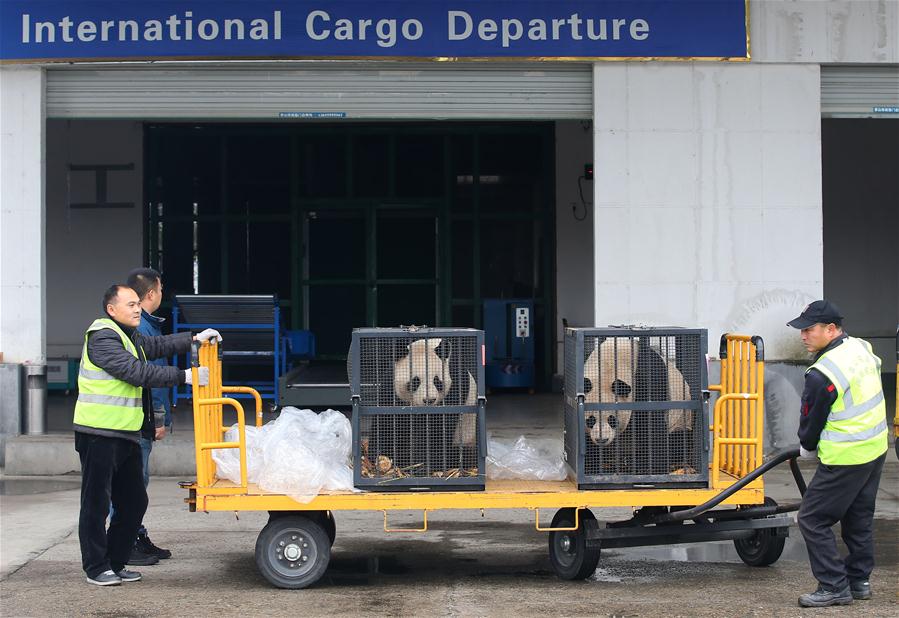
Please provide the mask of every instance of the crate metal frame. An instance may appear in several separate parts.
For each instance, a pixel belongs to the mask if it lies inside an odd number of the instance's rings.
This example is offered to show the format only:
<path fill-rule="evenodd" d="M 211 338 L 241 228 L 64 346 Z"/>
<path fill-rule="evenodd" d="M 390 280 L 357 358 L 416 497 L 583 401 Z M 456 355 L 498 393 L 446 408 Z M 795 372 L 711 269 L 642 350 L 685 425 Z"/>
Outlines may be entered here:
<path fill-rule="evenodd" d="M 564 396 L 564 453 L 570 476 L 576 482 L 579 489 L 609 489 L 635 487 L 707 487 L 709 483 L 709 451 L 710 447 L 708 397 L 708 370 L 705 360 L 707 345 L 707 331 L 703 329 L 668 327 L 616 327 L 598 328 L 570 327 L 565 332 L 564 371 L 565 375 Z M 587 403 L 584 390 L 585 338 L 623 338 L 660 337 L 696 337 L 698 341 L 697 366 L 699 381 L 691 400 L 608 403 Z M 696 474 L 586 474 L 587 443 L 585 418 L 587 413 L 605 411 L 678 410 L 691 409 L 694 415 L 693 428 L 701 435 L 693 437 L 694 446 L 699 447 Z"/>
<path fill-rule="evenodd" d="M 354 465 L 354 487 L 371 491 L 476 491 L 485 489 L 487 444 L 484 351 L 484 332 L 476 329 L 437 327 L 401 327 L 397 328 L 359 328 L 353 330 L 348 365 L 352 408 L 353 452 L 354 462 L 362 462 L 361 441 L 361 427 L 363 419 L 379 416 L 416 415 L 447 415 L 476 414 L 476 443 L 472 448 L 476 449 L 478 475 L 448 479 L 432 477 L 413 477 L 393 479 L 364 478 L 360 464 Z M 408 339 L 454 338 L 475 337 L 478 357 L 476 365 L 477 400 L 475 405 L 405 406 L 381 406 L 363 405 L 362 394 L 361 340 L 369 338 Z"/>

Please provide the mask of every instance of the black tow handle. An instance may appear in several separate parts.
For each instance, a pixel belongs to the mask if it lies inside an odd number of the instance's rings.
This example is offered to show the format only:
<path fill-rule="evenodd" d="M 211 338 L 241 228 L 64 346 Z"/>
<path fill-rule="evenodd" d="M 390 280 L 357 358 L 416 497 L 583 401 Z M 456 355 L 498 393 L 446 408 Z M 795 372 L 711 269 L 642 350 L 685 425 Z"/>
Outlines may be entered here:
<path fill-rule="evenodd" d="M 732 495 L 768 471 L 786 461 L 790 461 L 790 466 L 801 495 L 805 493 L 806 486 L 796 461 L 800 454 L 798 447 L 789 447 L 775 453 L 772 458 L 711 499 L 700 505 L 690 509 L 658 514 L 647 523 L 662 523 L 677 522 L 695 518 L 718 505 Z"/>
<path fill-rule="evenodd" d="M 191 356 L 190 361 L 192 367 L 199 367 L 199 351 L 201 343 L 196 340 L 192 340 L 191 345 Z"/>

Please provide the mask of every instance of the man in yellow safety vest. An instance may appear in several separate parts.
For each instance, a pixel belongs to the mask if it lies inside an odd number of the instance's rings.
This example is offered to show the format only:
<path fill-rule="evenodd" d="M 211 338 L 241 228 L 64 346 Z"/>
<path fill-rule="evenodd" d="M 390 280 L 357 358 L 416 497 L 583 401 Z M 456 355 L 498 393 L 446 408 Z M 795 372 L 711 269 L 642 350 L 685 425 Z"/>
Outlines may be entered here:
<path fill-rule="evenodd" d="M 788 326 L 800 329 L 803 344 L 815 358 L 806 372 L 799 429 L 801 457 L 818 458 L 820 462 L 803 498 L 798 517 L 799 526 L 806 543 L 812 571 L 819 584 L 816 591 L 800 596 L 799 605 L 805 607 L 819 607 L 848 604 L 871 597 L 869 578 L 874 566 L 873 520 L 876 496 L 888 445 L 888 429 L 881 377 L 881 362 L 867 341 L 849 336 L 842 330 L 842 316 L 837 306 L 825 299 L 810 303 Z M 837 522 L 841 523 L 842 537 L 849 551 L 845 559 L 840 557 L 832 528 Z"/>
<path fill-rule="evenodd" d="M 105 317 L 94 320 L 85 334 L 78 381 L 79 391 L 74 414 L 75 447 L 80 456 L 82 476 L 79 534 L 83 567 L 89 584 L 106 586 L 141 580 L 140 573 L 125 569 L 148 502 L 144 484 L 140 440 L 142 427 L 154 420 L 149 388 L 191 383 L 191 372 L 168 366 L 152 365 L 147 360 L 189 351 L 191 333 L 154 337 L 143 337 L 137 330 L 141 317 L 140 299 L 132 288 L 116 284 L 106 291 L 102 304 Z M 201 341 L 220 337 L 216 330 L 206 329 L 193 338 Z M 208 380 L 208 368 L 201 367 L 199 373 L 200 384 Z M 111 504 L 115 508 L 108 529 L 104 526 Z"/>

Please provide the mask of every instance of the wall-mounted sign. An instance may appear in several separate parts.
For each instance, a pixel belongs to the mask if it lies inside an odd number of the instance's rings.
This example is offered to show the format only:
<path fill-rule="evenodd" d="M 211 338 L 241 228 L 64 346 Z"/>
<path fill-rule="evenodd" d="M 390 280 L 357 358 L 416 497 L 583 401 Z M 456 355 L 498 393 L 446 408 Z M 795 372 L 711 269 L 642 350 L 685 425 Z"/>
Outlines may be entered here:
<path fill-rule="evenodd" d="M 0 4 L 0 60 L 7 62 L 136 59 L 407 58 L 508 58 L 512 59 L 683 58 L 747 59 L 748 55 L 747 0 L 377 0 L 333 0 L 313 2 L 302 0 L 205 0 L 183 1 L 161 0 L 3 0 Z"/>
<path fill-rule="evenodd" d="M 278 114 L 278 118 L 299 119 L 341 119 L 347 116 L 346 112 L 311 112 L 289 111 L 283 111 Z"/>

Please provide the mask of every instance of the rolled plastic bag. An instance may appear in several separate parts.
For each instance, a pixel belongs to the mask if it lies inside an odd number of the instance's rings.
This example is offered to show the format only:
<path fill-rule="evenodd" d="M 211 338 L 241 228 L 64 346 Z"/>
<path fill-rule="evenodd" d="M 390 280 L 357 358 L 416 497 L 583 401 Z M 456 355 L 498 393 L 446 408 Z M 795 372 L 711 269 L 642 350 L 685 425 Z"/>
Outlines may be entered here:
<path fill-rule="evenodd" d="M 263 454 L 262 447 L 264 436 L 270 425 L 260 427 L 246 426 L 246 440 L 248 479 L 248 483 L 258 483 L 259 475 L 263 462 Z M 238 484 L 240 483 L 240 470 L 239 449 L 234 448 L 230 449 L 216 449 L 212 451 L 212 458 L 216 464 L 218 478 L 226 479 Z M 224 442 L 239 442 L 238 425 L 234 424 L 224 435 Z"/>
<path fill-rule="evenodd" d="M 329 409 L 319 414 L 312 411 L 287 407 L 282 409 L 280 416 L 270 423 L 271 427 L 265 434 L 263 442 L 263 463 L 259 476 L 258 484 L 261 489 L 271 492 L 285 494 L 302 503 L 309 502 L 323 490 L 353 490 L 352 471 L 348 463 L 352 444 L 352 433 L 350 423 L 342 413 Z"/>
<path fill-rule="evenodd" d="M 557 441 L 546 439 L 530 439 L 521 436 L 513 443 L 488 437 L 488 453 L 486 459 L 487 478 L 494 480 L 509 479 L 555 481 L 566 480 L 568 472 Z"/>

